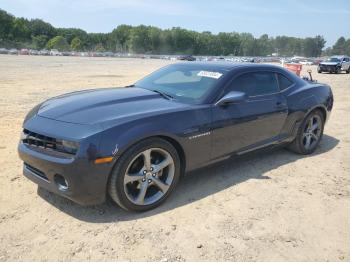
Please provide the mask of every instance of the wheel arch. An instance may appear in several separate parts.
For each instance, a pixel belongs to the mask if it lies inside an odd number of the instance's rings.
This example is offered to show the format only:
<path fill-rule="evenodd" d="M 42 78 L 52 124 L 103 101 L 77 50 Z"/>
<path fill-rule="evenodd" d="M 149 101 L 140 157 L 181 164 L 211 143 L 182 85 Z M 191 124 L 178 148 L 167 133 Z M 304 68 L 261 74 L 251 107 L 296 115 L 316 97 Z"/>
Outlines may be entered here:
<path fill-rule="evenodd" d="M 158 135 L 160 136 L 152 136 L 154 137 L 158 137 L 165 140 L 174 146 L 174 147 L 179 155 L 181 163 L 180 162 L 181 170 L 181 177 L 184 176 L 186 168 L 186 157 L 185 152 L 183 148 L 179 142 L 173 138 L 168 136 L 162 135 Z"/>
<path fill-rule="evenodd" d="M 317 110 L 321 112 L 323 117 L 324 122 L 326 122 L 327 118 L 327 109 L 322 105 L 317 105 L 313 107 L 305 114 L 304 119 L 311 113 Z"/>
<path fill-rule="evenodd" d="M 131 147 L 145 140 L 155 138 L 159 138 L 166 141 L 172 145 L 174 147 L 178 154 L 181 162 L 180 161 L 181 171 L 181 176 L 183 176 L 185 172 L 186 168 L 186 157 L 185 152 L 182 145 L 181 145 L 179 141 L 174 138 L 173 137 L 162 134 L 154 134 L 156 135 L 152 135 L 144 137 L 143 137 L 126 145 L 118 154 L 118 156 L 114 159 L 112 167 L 108 175 L 108 180 L 114 168 L 117 163 L 118 159 Z"/>

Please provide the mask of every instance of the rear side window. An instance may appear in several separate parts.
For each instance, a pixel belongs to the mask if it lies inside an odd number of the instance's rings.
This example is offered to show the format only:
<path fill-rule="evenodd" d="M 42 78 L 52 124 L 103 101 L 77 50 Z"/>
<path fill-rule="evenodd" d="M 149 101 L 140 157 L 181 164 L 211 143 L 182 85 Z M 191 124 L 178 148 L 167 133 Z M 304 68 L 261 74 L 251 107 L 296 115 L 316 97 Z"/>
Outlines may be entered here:
<path fill-rule="evenodd" d="M 280 90 L 282 90 L 286 89 L 294 84 L 293 82 L 286 77 L 281 74 L 277 74 Z"/>
<path fill-rule="evenodd" d="M 275 73 L 269 72 L 255 72 L 251 73 L 247 73 L 240 76 L 233 81 L 230 88 L 230 91 L 238 91 L 246 93 L 249 96 L 255 96 L 275 93 L 279 91 L 278 83 L 276 77 Z"/>

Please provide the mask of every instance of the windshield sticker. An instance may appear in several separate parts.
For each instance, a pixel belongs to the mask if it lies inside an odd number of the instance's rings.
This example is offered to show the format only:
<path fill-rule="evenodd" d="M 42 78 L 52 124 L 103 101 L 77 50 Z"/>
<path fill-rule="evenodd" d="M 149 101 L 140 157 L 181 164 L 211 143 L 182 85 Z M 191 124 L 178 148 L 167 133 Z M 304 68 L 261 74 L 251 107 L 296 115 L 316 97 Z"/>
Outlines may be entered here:
<path fill-rule="evenodd" d="M 204 71 L 200 71 L 197 75 L 199 76 L 212 78 L 219 79 L 222 75 L 222 74 L 218 72 Z"/>

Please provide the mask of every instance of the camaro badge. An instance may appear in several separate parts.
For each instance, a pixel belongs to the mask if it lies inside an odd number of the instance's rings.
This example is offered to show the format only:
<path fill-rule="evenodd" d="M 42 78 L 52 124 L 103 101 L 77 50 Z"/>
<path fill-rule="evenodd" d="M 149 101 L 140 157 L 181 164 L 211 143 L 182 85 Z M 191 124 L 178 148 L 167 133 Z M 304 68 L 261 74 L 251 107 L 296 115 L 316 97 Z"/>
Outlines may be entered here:
<path fill-rule="evenodd" d="M 209 132 L 204 133 L 192 136 L 189 137 L 190 140 L 205 136 L 207 136 L 211 134 L 210 130 Z"/>

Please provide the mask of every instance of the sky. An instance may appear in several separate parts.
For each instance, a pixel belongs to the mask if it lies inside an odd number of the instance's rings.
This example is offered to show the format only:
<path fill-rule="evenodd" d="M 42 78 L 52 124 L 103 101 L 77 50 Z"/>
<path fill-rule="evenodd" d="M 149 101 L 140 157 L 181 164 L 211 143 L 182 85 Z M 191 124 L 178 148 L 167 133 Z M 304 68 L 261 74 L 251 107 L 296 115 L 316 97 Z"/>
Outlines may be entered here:
<path fill-rule="evenodd" d="M 350 0 L 234 0 L 218 0 L 214 1 L 202 0 L 115 0 L 0 0 L 0 8 L 18 17 L 33 18 L 40 18 L 56 27 L 70 27 L 81 28 L 88 32 L 109 32 L 121 24 L 138 25 L 142 24 L 156 26 L 163 29 L 175 27 L 180 27 L 201 32 L 209 30 L 213 33 L 224 32 L 248 32 L 259 38 L 263 33 L 272 36 L 283 35 L 301 37 L 320 35 L 324 36 L 327 41 L 326 46 L 332 46 L 341 35 L 350 39 Z"/>

